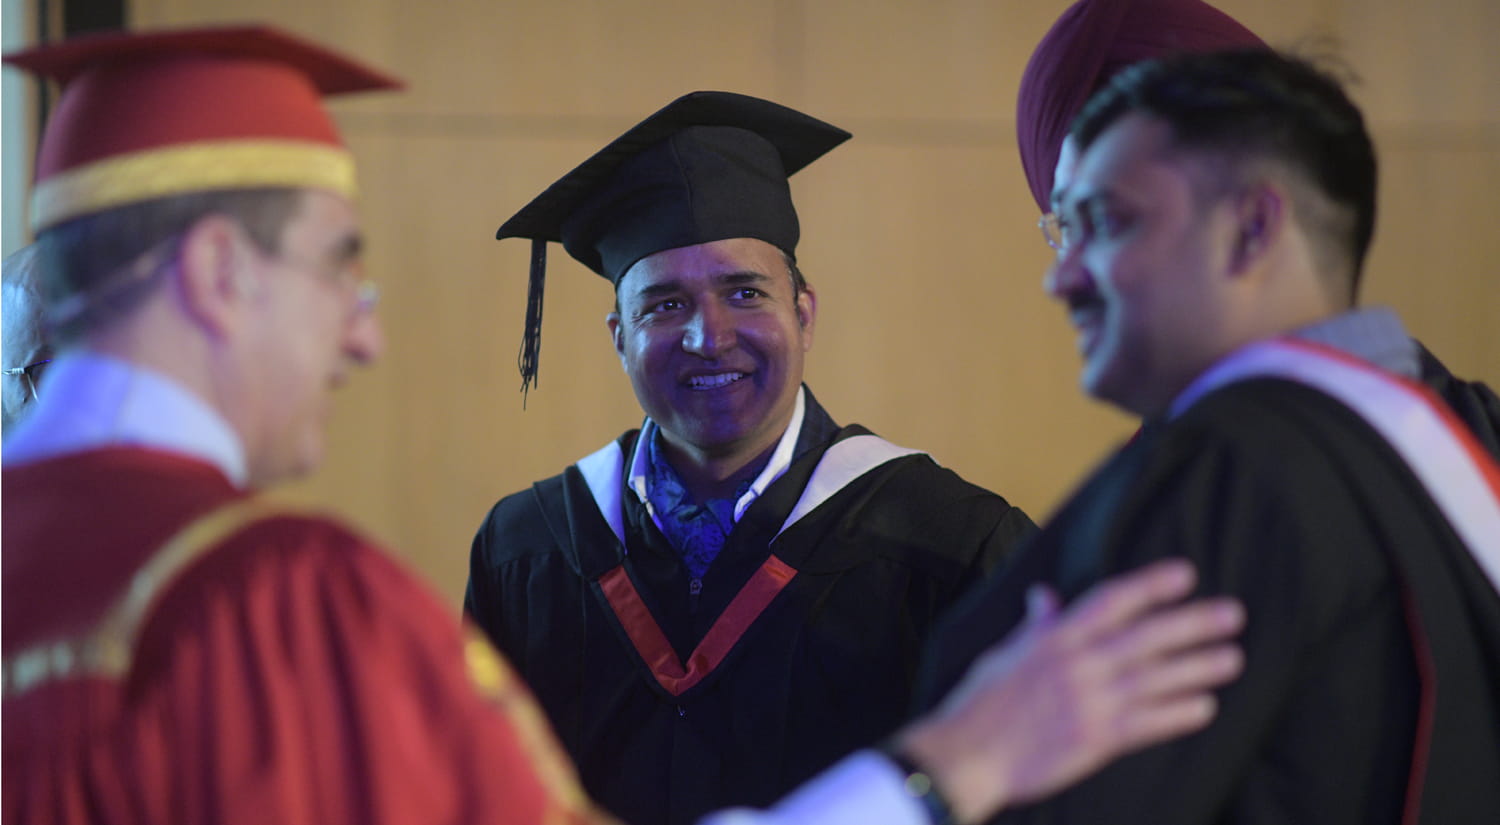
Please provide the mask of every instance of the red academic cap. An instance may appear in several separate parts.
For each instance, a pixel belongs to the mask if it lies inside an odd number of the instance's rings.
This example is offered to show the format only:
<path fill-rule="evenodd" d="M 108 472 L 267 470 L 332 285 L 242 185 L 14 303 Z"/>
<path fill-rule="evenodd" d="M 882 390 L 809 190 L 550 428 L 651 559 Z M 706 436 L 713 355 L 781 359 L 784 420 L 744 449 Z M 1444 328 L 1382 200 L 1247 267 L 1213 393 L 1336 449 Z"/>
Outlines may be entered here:
<path fill-rule="evenodd" d="M 90 35 L 5 56 L 4 61 L 61 84 L 61 94 L 38 147 L 31 219 L 36 232 L 70 219 L 143 200 L 198 191 L 263 187 L 317 188 L 352 197 L 355 189 L 354 164 L 321 101 L 321 96 L 366 90 L 400 88 L 398 80 L 313 44 L 267 26 L 237 26 L 137 33 L 119 32 Z"/>
<path fill-rule="evenodd" d="M 1226 14 L 1200 0 L 1080 0 L 1064 12 L 1038 45 L 1023 74 L 1017 102 L 1017 132 L 1022 164 L 1035 201 L 1043 211 L 1048 210 L 1054 171 L 1068 129 L 1090 96 L 1120 70 L 1133 63 L 1181 52 L 1203 52 L 1267 46 L 1260 38 Z"/>

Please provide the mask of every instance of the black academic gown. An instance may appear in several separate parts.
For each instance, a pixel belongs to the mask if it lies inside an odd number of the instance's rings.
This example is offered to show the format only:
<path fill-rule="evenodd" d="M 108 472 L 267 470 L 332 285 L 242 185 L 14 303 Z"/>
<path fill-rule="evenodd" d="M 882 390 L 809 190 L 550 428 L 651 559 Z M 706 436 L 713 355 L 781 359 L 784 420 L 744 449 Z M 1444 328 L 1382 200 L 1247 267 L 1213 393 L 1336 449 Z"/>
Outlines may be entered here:
<path fill-rule="evenodd" d="M 830 445 L 868 431 L 856 426 L 839 429 L 809 395 L 795 457 L 787 472 L 747 509 L 694 595 L 679 558 L 633 493 L 620 486 L 628 553 L 607 525 L 577 465 L 495 505 L 474 541 L 466 609 L 516 666 L 542 703 L 594 800 L 630 823 L 689 823 L 711 809 L 734 805 L 766 805 L 846 754 L 894 731 L 910 706 L 920 650 L 937 617 L 1035 527 L 1020 510 L 919 454 L 896 458 L 858 477 L 773 539 Z M 610 600 L 628 582 L 669 643 L 669 666 L 684 663 L 719 621 L 729 651 L 697 684 L 675 693 L 656 678 L 626 626 L 641 624 Z M 757 615 L 726 609 L 773 556 L 797 572 Z M 627 462 L 639 432 L 631 430 L 618 441 Z"/>
<path fill-rule="evenodd" d="M 1424 346 L 1418 344 L 1422 381 L 1437 393 L 1457 415 L 1490 454 L 1500 461 L 1500 396 L 1482 382 L 1470 382 L 1456 377 Z"/>
<path fill-rule="evenodd" d="M 1069 599 L 1110 575 L 1168 556 L 1186 556 L 1199 567 L 1201 592 L 1234 594 L 1247 604 L 1246 672 L 1222 692 L 1219 716 L 1206 731 L 1129 756 L 1047 802 L 1006 812 L 998 821 L 1009 823 L 1302 823 L 1366 825 L 1401 822 L 1404 807 L 1413 805 L 1425 824 L 1500 822 L 1500 600 L 1410 470 L 1365 422 L 1329 396 L 1299 384 L 1262 377 L 1225 387 L 1202 398 L 1172 423 L 1151 425 L 1104 465 L 1002 572 L 971 593 L 935 633 L 924 667 L 918 707 L 929 707 L 955 682 L 976 655 L 1018 623 L 1028 582 L 1054 582 Z"/>

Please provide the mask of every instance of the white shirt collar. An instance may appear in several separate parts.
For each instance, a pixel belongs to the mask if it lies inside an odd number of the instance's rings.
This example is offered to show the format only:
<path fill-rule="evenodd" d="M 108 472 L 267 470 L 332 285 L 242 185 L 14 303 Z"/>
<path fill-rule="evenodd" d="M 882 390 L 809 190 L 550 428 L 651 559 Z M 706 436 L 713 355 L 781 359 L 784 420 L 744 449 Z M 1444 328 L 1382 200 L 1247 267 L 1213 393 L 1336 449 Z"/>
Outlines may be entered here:
<path fill-rule="evenodd" d="M 799 388 L 795 403 L 793 415 L 766 465 L 747 491 L 736 503 L 734 517 L 736 522 L 765 489 L 785 472 L 791 464 L 805 414 L 805 388 Z M 647 496 L 647 479 L 649 472 L 649 453 L 646 447 L 651 439 L 656 437 L 657 425 L 648 417 L 642 428 L 629 462 L 629 486 L 660 526 L 659 520 Z"/>
<path fill-rule="evenodd" d="M 179 453 L 215 465 L 236 487 L 244 487 L 249 479 L 243 443 L 226 420 L 195 394 L 159 372 L 113 357 L 87 351 L 75 351 L 58 358 L 49 368 L 37 402 L 2 447 L 5 466 L 29 463 L 61 455 L 110 446 L 137 446 Z"/>

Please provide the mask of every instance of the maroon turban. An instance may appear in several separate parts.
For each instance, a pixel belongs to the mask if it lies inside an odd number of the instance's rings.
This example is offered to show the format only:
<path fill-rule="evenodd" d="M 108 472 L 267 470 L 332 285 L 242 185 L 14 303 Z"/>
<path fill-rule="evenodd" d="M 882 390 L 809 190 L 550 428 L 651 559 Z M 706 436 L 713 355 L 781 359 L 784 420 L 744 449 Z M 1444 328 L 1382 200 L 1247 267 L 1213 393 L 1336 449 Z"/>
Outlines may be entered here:
<path fill-rule="evenodd" d="M 1017 104 L 1017 132 L 1022 164 L 1036 202 L 1043 211 L 1048 210 L 1053 176 L 1062 144 L 1072 122 L 1090 96 L 1120 70 L 1133 63 L 1178 52 L 1201 52 L 1266 45 L 1261 39 L 1227 15 L 1200 0 L 1080 0 L 1065 11 L 1038 45 L 1023 74 Z"/>

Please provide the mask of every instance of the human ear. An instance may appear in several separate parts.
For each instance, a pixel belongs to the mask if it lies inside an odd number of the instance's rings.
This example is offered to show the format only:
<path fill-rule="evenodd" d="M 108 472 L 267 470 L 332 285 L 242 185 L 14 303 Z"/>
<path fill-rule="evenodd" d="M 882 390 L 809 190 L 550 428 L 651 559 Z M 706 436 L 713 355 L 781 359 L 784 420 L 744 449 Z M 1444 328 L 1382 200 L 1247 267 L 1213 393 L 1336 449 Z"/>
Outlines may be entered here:
<path fill-rule="evenodd" d="M 186 313 L 215 336 L 225 335 L 237 326 L 245 305 L 260 295 L 262 288 L 253 267 L 254 259 L 252 243 L 238 222 L 221 215 L 210 215 L 195 222 L 184 232 L 174 266 L 178 285 Z"/>
<path fill-rule="evenodd" d="M 1279 187 L 1264 181 L 1250 187 L 1239 196 L 1236 205 L 1236 235 L 1231 264 L 1231 272 L 1237 275 L 1247 271 L 1260 261 L 1278 239 L 1283 230 L 1286 217 L 1286 193 Z"/>
<path fill-rule="evenodd" d="M 618 356 L 623 360 L 624 354 L 624 347 L 623 330 L 621 324 L 621 317 L 619 311 L 610 311 L 606 317 L 606 322 L 615 348 Z"/>
<path fill-rule="evenodd" d="M 815 291 L 809 286 L 805 286 L 796 299 L 795 309 L 799 325 L 804 333 L 804 348 L 810 345 L 816 317 L 817 300 Z"/>

